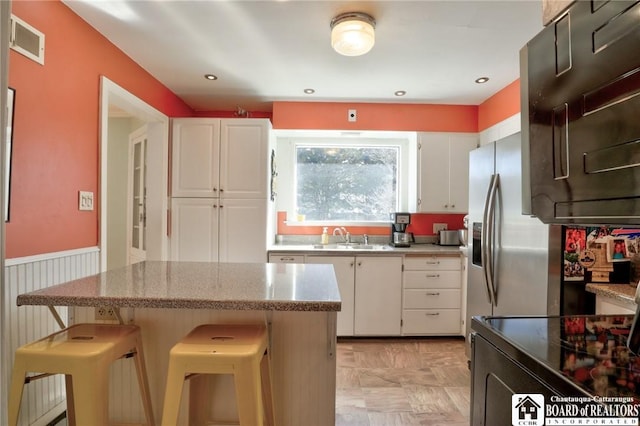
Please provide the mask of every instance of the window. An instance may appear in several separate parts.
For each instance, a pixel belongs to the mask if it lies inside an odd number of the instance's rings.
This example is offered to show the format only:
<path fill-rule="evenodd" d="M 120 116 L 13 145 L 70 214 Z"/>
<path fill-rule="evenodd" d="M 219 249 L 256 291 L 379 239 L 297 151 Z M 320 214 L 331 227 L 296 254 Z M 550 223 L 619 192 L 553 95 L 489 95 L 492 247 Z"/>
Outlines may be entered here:
<path fill-rule="evenodd" d="M 372 132 L 376 137 L 278 137 L 277 156 L 279 173 L 278 184 L 277 211 L 287 211 L 289 225 L 304 224 L 333 223 L 347 224 L 360 223 L 367 225 L 381 224 L 388 226 L 390 213 L 397 211 L 407 211 L 415 207 L 417 166 L 415 133 L 388 135 L 388 132 Z"/>
<path fill-rule="evenodd" d="M 296 209 L 299 214 L 304 215 L 305 220 L 322 221 L 332 220 L 381 221 L 388 220 L 390 213 L 398 210 L 398 186 L 399 146 L 361 146 L 345 145 L 322 146 L 299 144 L 296 148 Z"/>

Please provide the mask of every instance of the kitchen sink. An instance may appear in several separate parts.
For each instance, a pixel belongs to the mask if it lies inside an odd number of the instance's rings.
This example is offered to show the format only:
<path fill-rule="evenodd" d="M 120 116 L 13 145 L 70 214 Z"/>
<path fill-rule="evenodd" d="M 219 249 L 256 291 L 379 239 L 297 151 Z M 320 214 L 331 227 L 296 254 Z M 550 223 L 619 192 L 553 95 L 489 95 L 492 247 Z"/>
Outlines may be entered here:
<path fill-rule="evenodd" d="M 335 244 L 326 244 L 328 245 L 317 244 L 313 245 L 313 249 L 324 250 L 350 250 L 387 250 L 391 248 L 387 245 L 381 244 L 374 244 L 352 243 L 339 243 Z"/>

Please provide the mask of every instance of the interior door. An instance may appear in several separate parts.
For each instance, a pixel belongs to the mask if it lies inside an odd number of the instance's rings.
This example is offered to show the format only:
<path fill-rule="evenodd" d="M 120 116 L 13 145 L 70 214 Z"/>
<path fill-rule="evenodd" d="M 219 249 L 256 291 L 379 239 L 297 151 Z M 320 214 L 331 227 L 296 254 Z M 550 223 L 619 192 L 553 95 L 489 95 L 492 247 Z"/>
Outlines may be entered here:
<path fill-rule="evenodd" d="M 146 260 L 146 188 L 147 166 L 146 162 L 147 154 L 147 137 L 146 128 L 142 128 L 130 135 L 129 146 L 129 173 L 128 222 L 128 264 L 133 264 Z"/>

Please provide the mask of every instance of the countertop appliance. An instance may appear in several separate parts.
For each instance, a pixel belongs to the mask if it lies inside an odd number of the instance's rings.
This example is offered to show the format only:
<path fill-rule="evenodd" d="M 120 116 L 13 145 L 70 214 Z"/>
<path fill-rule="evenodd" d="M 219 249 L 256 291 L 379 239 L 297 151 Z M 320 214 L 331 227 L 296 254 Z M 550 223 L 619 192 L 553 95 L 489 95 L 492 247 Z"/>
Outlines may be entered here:
<path fill-rule="evenodd" d="M 535 315 L 560 314 L 560 299 L 561 225 L 548 226 L 536 219 L 522 214 L 521 146 L 520 132 L 506 138 L 482 146 L 470 152 L 469 189 L 469 227 L 467 281 L 467 309 L 465 325 L 467 338 L 470 331 L 471 317 L 478 315 Z"/>
<path fill-rule="evenodd" d="M 473 335 L 472 379 L 471 425 L 512 426 L 512 420 L 512 394 L 542 394 L 548 404 L 552 396 L 621 397 L 640 398 L 640 376 L 636 373 L 639 360 L 625 346 L 633 316 L 599 316 L 575 316 L 475 318 L 472 325 Z M 611 405 L 621 405 L 613 401 Z"/>
<path fill-rule="evenodd" d="M 437 243 L 438 245 L 449 246 L 461 246 L 460 233 L 458 230 L 438 230 Z"/>
<path fill-rule="evenodd" d="M 391 214 L 392 225 L 391 226 L 391 240 L 390 244 L 395 247 L 409 247 L 411 238 L 410 239 L 410 234 L 406 232 L 407 227 L 410 223 L 410 213 L 403 213 L 397 212 Z"/>
<path fill-rule="evenodd" d="M 640 119 L 640 68 L 636 52 L 640 51 L 640 1 L 575 1 L 566 11 L 531 40 L 521 51 L 522 127 L 530 160 L 532 213 L 546 223 L 583 224 L 638 224 L 640 220 L 638 208 L 640 201 Z"/>

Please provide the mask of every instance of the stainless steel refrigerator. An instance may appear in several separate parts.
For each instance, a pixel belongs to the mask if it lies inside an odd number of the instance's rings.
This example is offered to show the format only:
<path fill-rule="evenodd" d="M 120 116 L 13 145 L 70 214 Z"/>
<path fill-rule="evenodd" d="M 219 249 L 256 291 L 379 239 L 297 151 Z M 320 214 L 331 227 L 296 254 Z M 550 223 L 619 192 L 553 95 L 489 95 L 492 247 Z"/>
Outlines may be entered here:
<path fill-rule="evenodd" d="M 484 145 L 470 153 L 469 177 L 469 223 L 468 246 L 466 334 L 468 340 L 472 316 L 531 315 L 556 315 L 560 313 L 560 303 L 561 233 L 560 226 L 544 224 L 536 218 L 523 214 L 522 193 L 523 178 L 522 173 L 521 134 L 517 133 L 493 143 Z M 524 184 L 528 183 L 525 175 Z"/>

